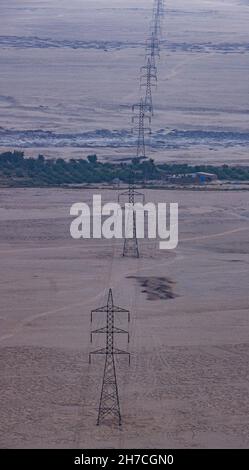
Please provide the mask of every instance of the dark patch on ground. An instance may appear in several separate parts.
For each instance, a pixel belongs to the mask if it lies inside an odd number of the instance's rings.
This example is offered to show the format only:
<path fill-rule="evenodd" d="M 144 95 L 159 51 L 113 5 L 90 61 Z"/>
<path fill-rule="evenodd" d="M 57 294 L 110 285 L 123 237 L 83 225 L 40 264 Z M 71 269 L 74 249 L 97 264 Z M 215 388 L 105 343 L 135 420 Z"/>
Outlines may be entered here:
<path fill-rule="evenodd" d="M 172 299 L 176 297 L 176 295 L 173 290 L 174 281 L 168 278 L 164 277 L 155 277 L 133 276 L 127 276 L 128 279 L 136 279 L 140 285 L 143 289 L 142 292 L 147 294 L 147 300 L 155 300 L 164 299 L 162 300 Z"/>

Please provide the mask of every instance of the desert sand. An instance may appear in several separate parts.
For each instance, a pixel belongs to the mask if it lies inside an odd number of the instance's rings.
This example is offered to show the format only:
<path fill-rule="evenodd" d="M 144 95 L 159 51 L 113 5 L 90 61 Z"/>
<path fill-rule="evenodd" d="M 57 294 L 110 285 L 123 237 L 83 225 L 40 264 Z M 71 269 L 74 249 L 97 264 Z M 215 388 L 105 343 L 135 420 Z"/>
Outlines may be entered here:
<path fill-rule="evenodd" d="M 0 288 L 0 448 L 39 448 L 168 448 L 249 447 L 249 397 L 248 374 L 249 345 L 248 304 L 249 243 L 248 234 L 249 225 L 248 192 L 230 191 L 197 192 L 193 191 L 146 191 L 147 201 L 178 202 L 180 206 L 180 243 L 174 252 L 159 251 L 157 240 L 140 241 L 141 259 L 122 258 L 122 240 L 71 240 L 69 231 L 70 223 L 69 209 L 72 203 L 90 201 L 93 191 L 54 189 L 0 189 L 0 236 L 1 279 Z M 88 364 L 88 353 L 103 344 L 103 338 L 97 338 L 90 344 L 90 310 L 105 304 L 109 287 L 113 287 L 114 303 L 131 310 L 130 335 L 131 366 L 123 357 L 116 362 L 123 423 L 121 430 L 117 425 L 96 427 L 97 412 L 104 362 L 100 356 Z M 116 200 L 116 191 L 106 190 L 102 192 L 103 201 Z M 104 324 L 104 317 L 96 317 L 94 325 L 97 329 Z M 117 315 L 117 326 L 127 327 L 125 319 Z M 127 348 L 125 341 L 118 339 L 119 348 Z"/>

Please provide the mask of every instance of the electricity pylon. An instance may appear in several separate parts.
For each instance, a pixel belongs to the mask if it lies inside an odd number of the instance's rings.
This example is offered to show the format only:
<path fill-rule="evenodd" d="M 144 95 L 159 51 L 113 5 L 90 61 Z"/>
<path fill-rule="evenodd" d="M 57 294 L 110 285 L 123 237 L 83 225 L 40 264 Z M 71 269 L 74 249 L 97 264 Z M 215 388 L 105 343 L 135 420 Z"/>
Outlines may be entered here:
<path fill-rule="evenodd" d="M 151 34 L 151 35 L 147 41 L 146 42 L 146 57 L 150 57 L 150 59 L 152 67 L 156 67 L 156 58 L 160 58 L 160 49 L 159 40 L 157 36 L 153 30 Z"/>
<path fill-rule="evenodd" d="M 133 132 L 137 131 L 137 144 L 136 157 L 139 159 L 146 159 L 145 140 L 145 132 L 151 133 L 151 127 L 145 127 L 145 122 L 146 118 L 151 124 L 151 116 L 147 115 L 144 101 L 142 97 L 139 103 L 132 106 L 133 115 L 132 119 L 133 127 Z"/>
<path fill-rule="evenodd" d="M 154 1 L 153 12 L 153 16 L 151 24 L 151 30 L 155 35 L 157 38 L 161 32 L 161 19 L 164 15 L 164 0 L 156 0 Z"/>
<path fill-rule="evenodd" d="M 156 87 L 157 85 L 157 71 L 156 67 L 151 65 L 151 60 L 149 57 L 145 66 L 141 67 L 140 86 L 141 87 L 145 87 L 146 89 L 144 101 L 144 105 L 145 109 L 149 111 L 153 117 L 154 112 L 153 109 L 152 91 L 152 87 Z M 143 71 L 145 71 L 145 74 L 143 74 Z"/>
<path fill-rule="evenodd" d="M 145 199 L 144 194 L 135 190 L 133 179 L 134 178 L 130 177 L 129 188 L 125 191 L 119 194 L 118 199 L 119 203 L 123 197 L 128 199 L 129 209 L 127 216 L 127 223 L 129 222 L 128 218 L 132 216 L 132 236 L 130 237 L 127 236 L 127 233 L 125 233 L 125 236 L 123 248 L 123 257 L 134 257 L 139 258 L 140 256 L 137 237 L 136 216 L 134 206 L 135 202 L 138 197 L 142 197 L 142 202 L 144 205 Z"/>
<path fill-rule="evenodd" d="M 97 422 L 97 426 L 103 423 L 108 416 L 118 421 L 119 426 L 122 424 L 118 389 L 115 362 L 115 355 L 128 355 L 130 365 L 130 353 L 116 348 L 114 344 L 114 334 L 127 334 L 129 343 L 129 332 L 115 326 L 115 313 L 126 313 L 128 317 L 128 322 L 130 322 L 130 313 L 128 310 L 115 306 L 113 302 L 113 298 L 112 289 L 109 289 L 107 304 L 104 306 L 91 311 L 91 323 L 93 322 L 93 313 L 106 313 L 106 327 L 91 331 L 91 341 L 92 343 L 93 334 L 105 334 L 106 338 L 106 347 L 89 353 L 89 363 L 91 363 L 91 355 L 105 355 L 105 362 L 99 406 Z"/>
<path fill-rule="evenodd" d="M 164 12 L 165 6 L 164 0 L 156 0 L 154 1 L 153 10 L 153 15 L 155 18 L 159 18 L 164 16 Z"/>

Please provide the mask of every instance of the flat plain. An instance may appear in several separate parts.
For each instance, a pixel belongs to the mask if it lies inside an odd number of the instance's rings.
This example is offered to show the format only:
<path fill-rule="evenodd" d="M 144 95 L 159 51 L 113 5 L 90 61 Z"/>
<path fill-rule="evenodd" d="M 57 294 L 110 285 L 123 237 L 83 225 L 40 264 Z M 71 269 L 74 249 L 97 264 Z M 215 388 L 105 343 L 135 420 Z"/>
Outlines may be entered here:
<path fill-rule="evenodd" d="M 68 213 L 73 202 L 90 202 L 94 190 L 36 189 L 0 189 L 0 240 L 1 279 L 0 288 L 0 446 L 11 448 L 43 447 L 48 448 L 152 448 L 249 447 L 249 394 L 248 371 L 249 346 L 248 305 L 249 243 L 248 234 L 249 224 L 248 191 L 170 191 L 146 190 L 146 199 L 155 202 L 179 202 L 180 241 L 177 249 L 171 252 L 159 250 L 158 240 L 145 240 L 140 243 L 141 259 L 122 258 L 122 240 L 71 240 L 69 229 L 72 219 Z M 117 372 L 123 421 L 122 429 L 114 425 L 96 427 L 96 420 L 104 364 L 101 356 L 88 365 L 88 353 L 103 344 L 103 338 L 90 343 L 90 310 L 105 304 L 109 287 L 113 287 L 114 303 L 131 310 L 130 340 L 131 363 L 130 368 L 124 358 L 117 361 Z M 117 193 L 113 190 L 102 190 L 103 202 L 116 199 Z M 92 327 L 103 327 L 106 318 L 97 316 Z M 127 328 L 126 321 L 119 314 L 116 325 Z M 119 348 L 127 348 L 125 341 L 118 339 Z"/>

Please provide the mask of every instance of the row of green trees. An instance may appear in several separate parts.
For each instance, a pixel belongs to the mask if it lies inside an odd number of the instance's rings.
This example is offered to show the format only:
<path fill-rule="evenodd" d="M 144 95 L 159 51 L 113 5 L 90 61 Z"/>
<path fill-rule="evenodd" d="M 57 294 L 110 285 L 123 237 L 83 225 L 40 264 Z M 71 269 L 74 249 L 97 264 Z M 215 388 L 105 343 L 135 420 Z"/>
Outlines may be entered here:
<path fill-rule="evenodd" d="M 116 179 L 124 182 L 128 182 L 132 173 L 134 180 L 138 182 L 151 181 L 164 181 L 168 179 L 173 175 L 183 175 L 188 173 L 203 172 L 208 172 L 216 174 L 220 180 L 235 180 L 242 181 L 249 180 L 249 167 L 245 166 L 231 166 L 225 165 L 219 166 L 205 165 L 191 166 L 187 164 L 157 164 L 152 160 L 140 160 L 135 158 L 129 163 L 105 163 L 99 162 L 96 155 L 90 155 L 86 159 L 72 159 L 68 161 L 61 158 L 55 159 L 45 159 L 43 155 L 40 155 L 36 158 L 25 158 L 24 153 L 19 151 L 0 153 L 0 180 L 6 184 L 16 186 L 52 186 L 72 184 L 93 183 L 109 183 Z"/>

